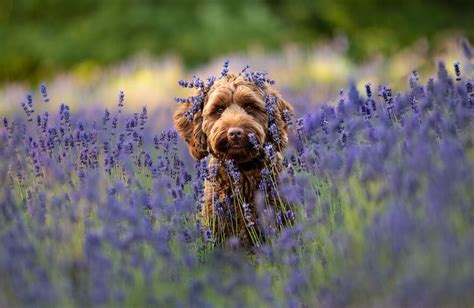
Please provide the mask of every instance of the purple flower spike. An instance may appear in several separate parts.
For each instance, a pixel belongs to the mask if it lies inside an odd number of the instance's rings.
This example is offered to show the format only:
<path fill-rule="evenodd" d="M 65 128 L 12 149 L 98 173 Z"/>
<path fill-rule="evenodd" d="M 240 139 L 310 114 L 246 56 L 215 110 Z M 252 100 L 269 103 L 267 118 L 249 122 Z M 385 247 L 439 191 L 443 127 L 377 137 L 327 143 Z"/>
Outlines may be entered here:
<path fill-rule="evenodd" d="M 119 113 L 121 113 L 124 106 L 125 97 L 125 93 L 121 90 L 119 93 L 118 97 L 118 101 Z"/>
<path fill-rule="evenodd" d="M 249 133 L 248 136 L 249 141 L 252 145 L 255 150 L 259 149 L 260 147 L 260 145 L 254 133 Z"/>
<path fill-rule="evenodd" d="M 461 77 L 460 64 L 461 63 L 457 62 L 455 63 L 454 64 L 454 69 L 456 77 L 456 81 L 461 81 Z"/>
<path fill-rule="evenodd" d="M 229 61 L 228 59 L 224 61 L 223 68 L 221 72 L 221 77 L 223 77 L 227 76 L 227 75 L 229 71 Z"/>
<path fill-rule="evenodd" d="M 43 98 L 43 102 L 46 103 L 48 103 L 50 100 L 48 96 L 46 84 L 44 83 L 43 82 L 40 86 L 40 88 L 41 94 Z"/>

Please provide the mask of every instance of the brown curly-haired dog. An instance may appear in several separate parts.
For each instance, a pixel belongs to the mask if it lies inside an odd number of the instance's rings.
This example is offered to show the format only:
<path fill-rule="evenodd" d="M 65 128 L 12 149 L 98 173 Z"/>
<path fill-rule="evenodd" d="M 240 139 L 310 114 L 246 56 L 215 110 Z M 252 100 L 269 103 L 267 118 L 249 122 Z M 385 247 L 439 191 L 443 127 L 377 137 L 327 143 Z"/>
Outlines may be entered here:
<path fill-rule="evenodd" d="M 288 118 L 293 117 L 293 108 L 269 85 L 258 85 L 238 75 L 229 74 L 215 82 L 205 95 L 203 104 L 190 121 L 188 114 L 192 104 L 184 102 L 174 115 L 175 126 L 188 145 L 191 155 L 196 159 L 201 159 L 211 154 L 209 169 L 210 176 L 205 185 L 205 203 L 202 208 L 202 220 L 204 225 L 212 231 L 215 240 L 222 244 L 225 239 L 232 236 L 240 240 L 243 246 L 249 247 L 255 245 L 255 237 L 261 233 L 256 224 L 258 217 L 255 202 L 256 191 L 262 188 L 262 170 L 265 168 L 273 179 L 277 179 L 279 173 L 282 169 L 280 152 L 288 145 Z M 275 203 L 275 198 L 266 196 L 266 201 L 270 200 L 270 206 Z M 268 152 L 273 149 L 274 154 Z"/>

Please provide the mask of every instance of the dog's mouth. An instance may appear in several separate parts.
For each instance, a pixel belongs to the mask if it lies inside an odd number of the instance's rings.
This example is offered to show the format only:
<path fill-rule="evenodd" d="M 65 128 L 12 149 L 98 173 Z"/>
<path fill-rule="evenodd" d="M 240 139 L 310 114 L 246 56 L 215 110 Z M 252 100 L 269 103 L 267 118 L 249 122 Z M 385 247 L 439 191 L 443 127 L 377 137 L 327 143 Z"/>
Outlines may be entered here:
<path fill-rule="evenodd" d="M 250 144 L 244 141 L 229 142 L 226 138 L 222 138 L 219 142 L 216 147 L 217 152 L 225 153 L 234 150 L 246 150 L 250 151 L 252 149 Z"/>
<path fill-rule="evenodd" d="M 221 138 L 214 147 L 215 153 L 218 157 L 225 160 L 232 159 L 240 163 L 248 161 L 254 158 L 258 155 L 259 151 L 255 149 L 251 143 L 247 140 L 242 140 L 233 142 L 229 142 L 226 138 Z"/>
<path fill-rule="evenodd" d="M 241 149 L 245 147 L 242 144 L 238 143 L 231 143 L 230 145 L 229 143 L 229 148 L 232 149 Z"/>

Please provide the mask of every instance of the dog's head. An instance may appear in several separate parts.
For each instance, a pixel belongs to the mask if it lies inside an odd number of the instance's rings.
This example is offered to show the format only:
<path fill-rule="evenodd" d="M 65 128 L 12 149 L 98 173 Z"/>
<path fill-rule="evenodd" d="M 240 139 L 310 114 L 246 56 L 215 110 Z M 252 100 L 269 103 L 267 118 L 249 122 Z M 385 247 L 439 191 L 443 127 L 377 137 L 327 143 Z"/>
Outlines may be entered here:
<path fill-rule="evenodd" d="M 184 139 L 189 146 L 191 155 L 197 159 L 201 159 L 211 153 L 218 158 L 224 160 L 232 159 L 238 163 L 244 163 L 253 159 L 262 153 L 262 145 L 270 141 L 279 152 L 287 146 L 288 140 L 287 132 L 288 128 L 288 118 L 293 117 L 293 109 L 274 89 L 267 85 L 260 87 L 241 76 L 229 74 L 215 82 L 205 95 L 202 107 L 193 116 L 191 120 L 188 116 L 192 103 L 185 103 L 174 113 L 174 121 L 178 132 Z"/>

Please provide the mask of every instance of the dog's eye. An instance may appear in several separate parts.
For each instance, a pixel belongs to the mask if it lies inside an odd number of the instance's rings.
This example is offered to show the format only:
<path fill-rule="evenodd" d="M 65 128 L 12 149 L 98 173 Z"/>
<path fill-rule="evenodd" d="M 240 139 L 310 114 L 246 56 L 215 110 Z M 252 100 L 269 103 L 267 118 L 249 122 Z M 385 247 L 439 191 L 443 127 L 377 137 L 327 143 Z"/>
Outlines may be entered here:
<path fill-rule="evenodd" d="M 245 110 L 246 112 L 250 112 L 254 111 L 254 107 L 251 105 L 247 105 L 246 107 L 245 105 Z"/>
<path fill-rule="evenodd" d="M 220 115 L 221 114 L 224 112 L 224 108 L 220 107 L 216 109 L 215 112 L 215 113 Z"/>

